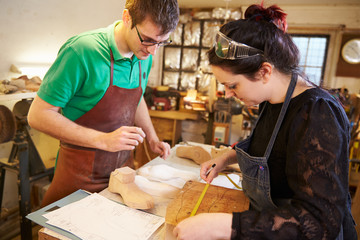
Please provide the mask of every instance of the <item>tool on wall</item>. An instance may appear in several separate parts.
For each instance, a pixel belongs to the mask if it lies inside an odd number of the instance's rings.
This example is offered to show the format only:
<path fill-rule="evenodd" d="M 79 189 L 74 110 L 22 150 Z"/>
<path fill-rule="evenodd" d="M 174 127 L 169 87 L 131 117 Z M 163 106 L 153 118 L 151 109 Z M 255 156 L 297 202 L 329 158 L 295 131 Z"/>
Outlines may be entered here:
<path fill-rule="evenodd" d="M 239 101 L 233 98 L 227 98 L 219 97 L 214 103 L 214 115 L 213 132 L 213 136 L 212 143 L 217 145 L 224 144 L 229 144 L 229 141 L 231 129 L 231 120 L 233 115 L 237 115 L 242 113 L 244 105 Z"/>

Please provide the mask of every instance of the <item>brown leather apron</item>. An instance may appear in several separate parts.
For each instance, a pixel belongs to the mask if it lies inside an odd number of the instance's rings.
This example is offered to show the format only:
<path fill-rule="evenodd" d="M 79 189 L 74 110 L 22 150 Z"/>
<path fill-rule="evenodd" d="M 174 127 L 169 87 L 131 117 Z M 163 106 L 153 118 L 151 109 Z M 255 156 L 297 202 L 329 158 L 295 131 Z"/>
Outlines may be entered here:
<path fill-rule="evenodd" d="M 58 156 L 56 169 L 53 180 L 42 201 L 42 206 L 45 206 L 70 194 L 78 189 L 82 189 L 91 192 L 98 192 L 106 188 L 108 184 L 110 173 L 115 169 L 124 166 L 132 166 L 133 162 L 129 151 L 110 152 L 97 149 L 78 146 L 63 142 L 61 142 Z M 113 85 L 114 59 L 112 51 L 110 50 L 111 63 L 110 84 L 101 100 L 89 111 L 75 121 L 79 125 L 104 132 L 111 132 L 123 126 L 134 126 L 136 110 L 140 99 L 142 95 L 141 80 L 141 65 L 139 60 L 139 88 L 127 89 Z"/>

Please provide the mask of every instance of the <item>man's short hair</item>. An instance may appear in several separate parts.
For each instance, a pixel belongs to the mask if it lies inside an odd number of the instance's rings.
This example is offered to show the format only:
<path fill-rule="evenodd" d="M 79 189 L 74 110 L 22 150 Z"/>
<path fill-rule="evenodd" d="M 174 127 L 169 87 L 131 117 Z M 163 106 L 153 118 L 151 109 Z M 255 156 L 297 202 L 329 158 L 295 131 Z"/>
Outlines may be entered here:
<path fill-rule="evenodd" d="M 150 18 L 155 24 L 161 28 L 161 35 L 166 34 L 175 30 L 179 20 L 179 9 L 178 5 L 177 0 L 126 0 L 125 8 L 129 10 L 129 13 L 132 19 L 132 28 L 137 24 L 141 24 L 146 17 L 150 17 Z"/>

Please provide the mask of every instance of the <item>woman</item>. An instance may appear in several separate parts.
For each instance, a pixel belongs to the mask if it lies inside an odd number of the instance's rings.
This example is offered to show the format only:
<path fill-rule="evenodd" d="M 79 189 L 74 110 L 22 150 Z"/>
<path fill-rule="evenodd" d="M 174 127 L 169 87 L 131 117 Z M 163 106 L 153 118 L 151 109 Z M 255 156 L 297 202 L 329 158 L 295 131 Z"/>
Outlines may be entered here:
<path fill-rule="evenodd" d="M 276 5 L 266 8 L 261 5 L 252 5 L 245 11 L 245 19 L 230 22 L 221 27 L 214 46 L 209 52 L 209 60 L 214 74 L 218 81 L 225 86 L 226 97 L 235 97 L 241 100 L 248 106 L 259 104 L 260 114 L 254 130 L 249 138 L 237 144 L 233 150 L 224 155 L 211 160 L 202 164 L 200 176 L 209 183 L 228 165 L 238 162 L 243 174 L 243 189 L 250 201 L 250 210 L 240 213 L 214 213 L 200 214 L 182 221 L 173 230 L 178 239 L 357 239 L 353 221 L 350 210 L 351 203 L 348 188 L 348 162 L 349 122 L 340 104 L 327 92 L 309 82 L 299 69 L 299 51 L 286 32 L 286 14 Z M 206 172 L 215 162 L 216 166 L 207 177 Z"/>

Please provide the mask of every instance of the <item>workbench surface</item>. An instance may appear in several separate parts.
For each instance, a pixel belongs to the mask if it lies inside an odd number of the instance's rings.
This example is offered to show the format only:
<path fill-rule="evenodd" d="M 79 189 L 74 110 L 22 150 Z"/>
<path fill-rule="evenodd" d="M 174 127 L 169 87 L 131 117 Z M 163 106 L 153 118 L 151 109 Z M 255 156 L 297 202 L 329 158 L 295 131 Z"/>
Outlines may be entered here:
<path fill-rule="evenodd" d="M 158 157 L 149 162 L 141 167 L 156 166 L 154 165 L 165 164 L 175 168 L 181 170 L 193 172 L 199 175 L 200 166 L 191 160 L 177 157 L 176 154 L 176 148 L 180 145 L 177 145 L 171 149 L 171 153 L 169 157 L 165 160 Z M 166 211 L 167 207 L 172 200 L 175 200 L 172 198 L 168 198 L 153 196 L 155 205 L 154 208 L 145 211 L 153 214 L 164 217 L 166 216 Z M 173 226 L 165 223 L 154 233 L 150 239 L 175 239 L 172 234 Z M 47 228 L 42 228 L 39 232 L 39 240 L 52 239 L 69 239 Z M 118 202 L 123 203 L 121 196 L 119 194 L 111 193 L 107 188 L 102 191 L 99 194 L 107 198 Z M 193 143 L 191 144 L 199 145 L 209 151 L 212 146 L 203 144 Z M 240 201 L 249 202 L 246 198 L 238 200 Z"/>

